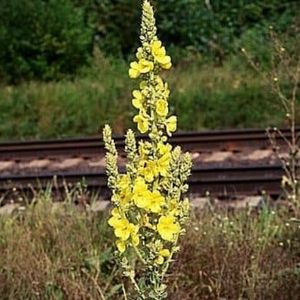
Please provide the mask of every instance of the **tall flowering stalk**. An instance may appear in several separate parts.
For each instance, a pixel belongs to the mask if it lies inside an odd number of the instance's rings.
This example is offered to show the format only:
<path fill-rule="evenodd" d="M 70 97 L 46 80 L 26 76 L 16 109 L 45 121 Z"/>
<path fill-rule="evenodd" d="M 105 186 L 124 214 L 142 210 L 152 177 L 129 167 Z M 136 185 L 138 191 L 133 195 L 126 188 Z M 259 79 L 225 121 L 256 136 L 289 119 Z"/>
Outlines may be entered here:
<path fill-rule="evenodd" d="M 112 137 L 110 128 L 107 124 L 102 132 L 107 152 L 106 156 L 108 180 L 108 184 L 112 191 L 112 202 L 114 207 L 108 222 L 114 229 L 117 250 L 125 275 L 129 277 L 134 285 L 137 295 L 136 299 L 164 299 L 166 295 L 166 285 L 162 282 L 174 255 L 179 249 L 178 244 L 178 237 L 185 232 L 183 227 L 189 215 L 189 201 L 183 195 L 188 189 L 186 182 L 191 170 L 191 159 L 188 153 L 182 153 L 180 147 L 173 148 L 166 140 L 177 130 L 177 116 L 169 116 L 168 100 L 170 92 L 168 86 L 159 75 L 160 71 L 171 69 L 171 60 L 161 42 L 156 35 L 157 30 L 152 6 L 148 0 L 143 0 L 143 7 L 140 40 L 142 45 L 137 50 L 136 56 L 137 60 L 130 64 L 129 74 L 130 78 L 139 80 L 139 87 L 132 92 L 133 97 L 132 103 L 138 112 L 133 120 L 137 125 L 138 131 L 143 134 L 147 134 L 149 138 L 142 140 L 137 144 L 133 131 L 129 129 L 126 135 L 126 144 L 125 151 L 127 155 L 126 174 L 119 174 L 117 163 L 118 154 Z M 137 263 L 139 272 L 137 273 Z"/>

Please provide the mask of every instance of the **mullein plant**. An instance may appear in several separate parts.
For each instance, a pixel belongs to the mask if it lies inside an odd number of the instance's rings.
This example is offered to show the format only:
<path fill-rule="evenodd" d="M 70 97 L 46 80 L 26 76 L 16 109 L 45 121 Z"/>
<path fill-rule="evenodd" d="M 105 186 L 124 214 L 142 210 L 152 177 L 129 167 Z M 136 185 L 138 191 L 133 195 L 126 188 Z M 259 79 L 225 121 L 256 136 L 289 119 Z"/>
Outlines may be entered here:
<path fill-rule="evenodd" d="M 143 0 L 143 6 L 140 38 L 141 46 L 137 49 L 136 60 L 130 64 L 129 77 L 133 79 L 139 80 L 139 87 L 132 92 L 133 97 L 132 104 L 138 113 L 133 119 L 139 132 L 148 136 L 145 140 L 137 142 L 133 130 L 128 130 L 125 141 L 125 151 L 127 155 L 126 173 L 120 175 L 117 164 L 118 155 L 110 128 L 107 124 L 103 131 L 103 137 L 106 149 L 106 164 L 108 179 L 108 185 L 112 192 L 112 200 L 113 208 L 108 223 L 113 228 L 116 241 L 117 254 L 124 271 L 124 275 L 130 278 L 136 292 L 134 299 L 165 299 L 167 295 L 164 280 L 167 271 L 175 253 L 179 250 L 178 239 L 184 232 L 184 226 L 189 216 L 189 200 L 183 196 L 188 190 L 187 179 L 190 174 L 192 165 L 190 153 L 182 153 L 180 147 L 173 148 L 166 140 L 177 130 L 177 116 L 169 116 L 168 100 L 170 92 L 168 86 L 159 74 L 163 70 L 171 69 L 171 59 L 158 37 L 153 10 L 149 0 Z"/>

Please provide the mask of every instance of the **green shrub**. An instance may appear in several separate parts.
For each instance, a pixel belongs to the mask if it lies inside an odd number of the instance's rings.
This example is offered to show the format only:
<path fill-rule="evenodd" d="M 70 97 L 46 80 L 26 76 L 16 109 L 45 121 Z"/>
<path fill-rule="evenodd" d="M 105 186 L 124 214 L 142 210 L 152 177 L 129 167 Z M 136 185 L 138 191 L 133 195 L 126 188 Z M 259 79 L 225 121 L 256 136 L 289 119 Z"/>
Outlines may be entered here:
<path fill-rule="evenodd" d="M 232 0 L 228 1 L 218 0 L 211 1 L 185 0 L 176 0 L 160 1 L 156 0 L 158 27 L 162 39 L 166 41 L 167 45 L 191 51 L 199 51 L 206 56 L 222 61 L 227 54 L 235 51 L 239 45 L 237 40 L 249 30 L 254 30 L 259 37 L 264 34 L 267 28 L 272 24 L 277 31 L 284 31 L 290 26 L 299 9 L 298 1 L 280 0 L 272 0 L 268 1 L 260 0 Z M 136 46 L 135 43 L 139 19 L 140 1 L 136 0 L 121 0 L 111 1 L 107 0 L 96 2 L 77 0 L 72 0 L 78 5 L 83 6 L 95 31 L 96 40 L 100 48 L 109 54 L 128 56 Z"/>
<path fill-rule="evenodd" d="M 84 10 L 80 8 L 76 8 L 69 0 L 51 0 L 47 1 L 37 0 L 2 0 L 0 4 L 1 17 L 0 22 L 0 74 L 6 81 L 15 82 L 22 79 L 58 79 L 64 74 L 70 74 L 86 63 L 92 48 L 92 31 L 85 25 L 84 14 Z"/>

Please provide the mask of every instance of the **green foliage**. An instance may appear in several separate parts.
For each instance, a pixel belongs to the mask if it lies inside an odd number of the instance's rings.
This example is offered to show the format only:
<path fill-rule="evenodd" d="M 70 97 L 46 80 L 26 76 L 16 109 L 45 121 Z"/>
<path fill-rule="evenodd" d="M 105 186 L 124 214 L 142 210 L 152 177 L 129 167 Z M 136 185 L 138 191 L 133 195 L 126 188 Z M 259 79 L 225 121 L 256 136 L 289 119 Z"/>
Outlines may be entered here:
<path fill-rule="evenodd" d="M 0 24 L 0 80 L 15 82 L 19 80 L 36 78 L 46 80 L 59 79 L 66 74 L 73 74 L 76 70 L 87 62 L 93 47 L 98 46 L 107 56 L 122 57 L 127 57 L 132 55 L 135 48 L 138 34 L 141 0 L 104 0 L 100 1 L 86 0 L 2 0 L 0 4 L 1 17 Z M 176 63 L 191 53 L 201 53 L 202 57 L 212 59 L 218 62 L 223 62 L 227 55 L 244 46 L 244 42 L 259 46 L 264 53 L 268 51 L 260 41 L 264 38 L 268 27 L 272 25 L 277 32 L 284 31 L 290 27 L 299 10 L 299 1 L 287 0 L 272 0 L 268 1 L 260 0 L 232 0 L 228 1 L 216 0 L 199 1 L 195 0 L 176 0 L 160 1 L 156 0 L 158 27 L 161 38 L 166 41 L 167 46 L 177 51 L 170 51 Z"/>
<path fill-rule="evenodd" d="M 269 1 L 257 0 L 238 0 L 224 1 L 220 0 L 208 1 L 184 0 L 171 0 L 167 2 L 158 2 L 158 6 L 159 16 L 158 23 L 164 39 L 177 46 L 182 48 L 191 47 L 199 51 L 220 61 L 224 58 L 226 54 L 231 53 L 237 50 L 236 41 L 249 30 L 255 29 L 257 36 L 260 37 L 271 24 L 279 31 L 285 30 L 292 22 L 293 17 L 297 15 L 294 10 L 297 4 L 296 1 L 289 1 L 273 0 Z"/>
<path fill-rule="evenodd" d="M 1 17 L 0 22 L 0 76 L 7 81 L 14 82 L 23 79 L 58 79 L 64 74 L 69 74 L 74 72 L 81 66 L 86 63 L 92 48 L 92 31 L 85 25 L 83 9 L 75 7 L 70 1 L 54 0 L 45 1 L 39 0 L 2 0 L 0 4 Z"/>
<path fill-rule="evenodd" d="M 205 55 L 220 61 L 229 53 L 236 51 L 239 38 L 249 30 L 255 31 L 259 38 L 271 24 L 278 31 L 284 31 L 290 26 L 299 9 L 298 1 L 265 0 L 232 0 L 228 1 L 218 0 L 211 1 L 183 0 L 176 0 L 160 1 L 156 0 L 158 27 L 161 39 L 166 41 L 167 45 L 175 46 L 190 51 L 199 51 Z M 129 55 L 136 46 L 135 41 L 139 20 L 140 0 L 122 0 L 110 1 L 106 0 L 92 3 L 87 2 L 84 6 L 94 28 L 98 43 L 101 49 L 110 54 L 115 54 Z M 83 3 L 79 0 L 74 0 L 79 5 Z"/>

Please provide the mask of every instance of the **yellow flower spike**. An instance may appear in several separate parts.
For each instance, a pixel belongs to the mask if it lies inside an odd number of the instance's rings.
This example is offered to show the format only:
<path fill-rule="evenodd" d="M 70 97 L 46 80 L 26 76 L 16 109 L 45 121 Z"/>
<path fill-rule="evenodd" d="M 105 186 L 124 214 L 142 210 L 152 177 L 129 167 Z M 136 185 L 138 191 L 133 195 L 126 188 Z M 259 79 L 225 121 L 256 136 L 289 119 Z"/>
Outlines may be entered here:
<path fill-rule="evenodd" d="M 175 241 L 176 236 L 180 233 L 180 227 L 178 223 L 176 223 L 175 218 L 172 216 L 164 216 L 160 217 L 157 227 L 158 232 L 162 238 L 163 239 L 167 241 L 171 242 Z"/>
<path fill-rule="evenodd" d="M 168 105 L 167 101 L 160 99 L 156 102 L 156 113 L 161 117 L 166 117 L 168 113 Z"/>
<path fill-rule="evenodd" d="M 133 120 L 133 121 L 138 124 L 137 125 L 138 129 L 142 134 L 147 132 L 149 129 L 149 123 L 148 119 L 144 117 L 145 116 L 138 114 L 140 115 L 135 116 Z"/>
<path fill-rule="evenodd" d="M 176 116 L 173 116 L 169 117 L 166 121 L 166 128 L 168 135 L 172 135 L 170 134 L 174 132 L 177 130 L 177 118 Z"/>
<path fill-rule="evenodd" d="M 133 106 L 138 109 L 143 109 L 144 107 L 144 98 L 141 92 L 142 91 L 136 90 L 135 89 L 132 93 L 133 97 L 134 97 L 132 101 Z"/>
<path fill-rule="evenodd" d="M 153 9 L 149 0 L 143 0 L 143 9 L 140 39 L 141 44 L 136 53 L 136 61 L 131 62 L 129 72 L 130 78 L 139 79 L 137 83 L 138 88 L 133 91 L 132 105 L 140 112 L 132 118 L 140 133 L 148 135 L 147 141 L 142 140 L 137 144 L 133 133 L 125 139 L 127 159 L 125 175 L 119 174 L 117 162 L 118 155 L 110 127 L 106 126 L 103 132 L 104 141 L 107 152 L 106 157 L 107 166 L 108 184 L 112 191 L 112 203 L 115 207 L 108 222 L 113 228 L 116 239 L 116 244 L 126 275 L 130 277 L 136 288 L 137 295 L 132 295 L 132 298 L 147 299 L 166 299 L 166 287 L 163 283 L 164 276 L 169 263 L 172 259 L 173 254 L 178 247 L 177 242 L 179 234 L 183 234 L 185 229 L 181 229 L 187 219 L 189 210 L 187 201 L 182 201 L 182 193 L 186 191 L 186 181 L 190 173 L 191 165 L 190 156 L 182 153 L 176 146 L 174 150 L 167 142 L 169 136 L 177 130 L 177 116 L 169 116 L 168 99 L 170 91 L 167 83 L 159 76 L 159 72 L 172 66 L 171 58 L 167 54 L 166 49 L 158 38 Z M 135 272 L 136 259 L 139 259 L 143 267 L 140 272 Z M 142 282 L 148 282 L 147 287 L 143 286 Z"/>

